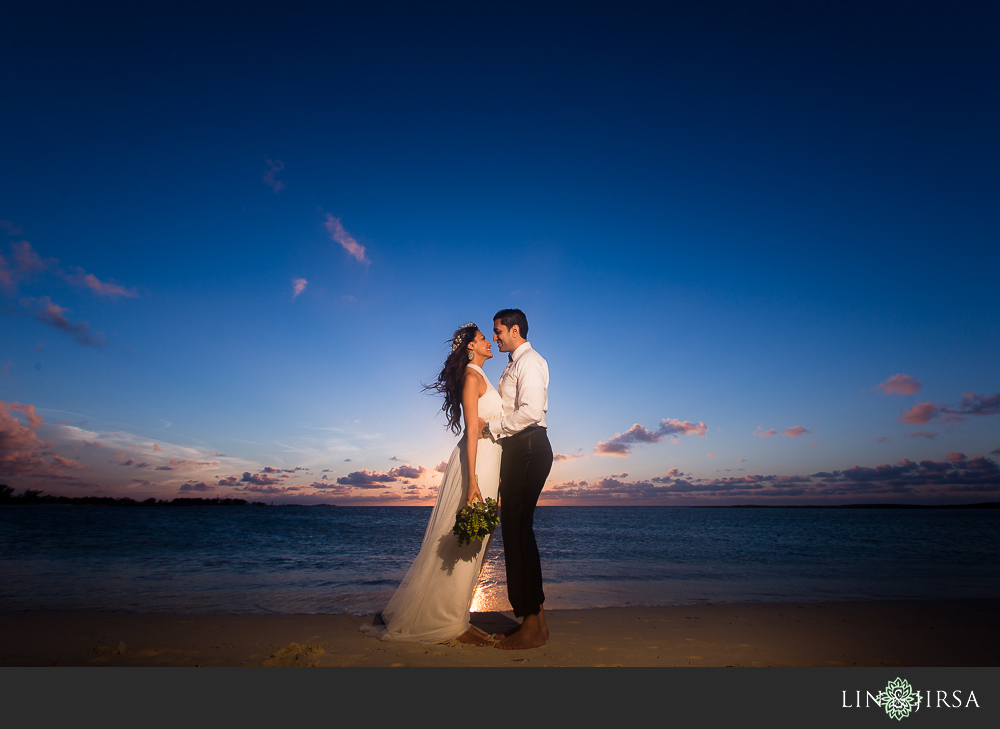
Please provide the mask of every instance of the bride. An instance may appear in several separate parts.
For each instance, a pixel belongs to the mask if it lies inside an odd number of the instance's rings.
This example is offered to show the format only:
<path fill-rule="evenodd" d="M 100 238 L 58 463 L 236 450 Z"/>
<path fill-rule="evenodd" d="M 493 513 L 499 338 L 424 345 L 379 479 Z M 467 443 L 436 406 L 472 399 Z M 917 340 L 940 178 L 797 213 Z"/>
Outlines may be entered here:
<path fill-rule="evenodd" d="M 459 510 L 478 499 L 497 498 L 501 447 L 487 438 L 468 437 L 468 433 L 477 434 L 479 418 L 490 420 L 501 416 L 502 399 L 482 370 L 483 363 L 492 357 L 491 344 L 473 322 L 458 328 L 451 341 L 451 351 L 434 383 L 426 387 L 445 396 L 442 407 L 452 432 L 461 432 L 463 422 L 466 431 L 449 460 L 419 552 L 403 579 L 381 614 L 383 624 L 363 625 L 361 631 L 384 640 L 426 643 L 446 642 L 453 639 L 477 645 L 493 645 L 493 638 L 470 624 L 470 607 L 490 538 L 461 546 L 452 530 Z"/>

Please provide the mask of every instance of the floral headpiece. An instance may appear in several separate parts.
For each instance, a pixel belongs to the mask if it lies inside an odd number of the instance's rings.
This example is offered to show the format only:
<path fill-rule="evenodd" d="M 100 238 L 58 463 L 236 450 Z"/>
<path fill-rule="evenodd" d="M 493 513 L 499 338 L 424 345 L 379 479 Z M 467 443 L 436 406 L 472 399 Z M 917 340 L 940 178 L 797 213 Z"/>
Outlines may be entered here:
<path fill-rule="evenodd" d="M 451 351 L 453 354 L 461 345 L 461 333 L 465 330 L 471 327 L 478 329 L 477 325 L 473 322 L 468 322 L 460 327 L 454 338 L 453 336 Z"/>

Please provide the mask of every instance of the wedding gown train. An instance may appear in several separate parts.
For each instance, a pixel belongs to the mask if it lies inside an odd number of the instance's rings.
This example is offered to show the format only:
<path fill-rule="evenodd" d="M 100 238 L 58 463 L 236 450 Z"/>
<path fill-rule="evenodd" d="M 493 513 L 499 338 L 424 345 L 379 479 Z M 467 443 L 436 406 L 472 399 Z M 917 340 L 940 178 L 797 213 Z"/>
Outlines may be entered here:
<path fill-rule="evenodd" d="M 418 555 L 382 612 L 383 625 L 364 625 L 360 630 L 383 640 L 428 643 L 444 642 L 461 636 L 470 626 L 470 607 L 490 539 L 461 546 L 452 531 L 457 513 L 465 505 L 468 477 L 468 463 L 465 433 L 450 457 Z M 480 439 L 477 449 L 476 472 L 482 497 L 497 499 L 498 494 L 501 447 L 488 439 Z M 478 402 L 480 417 L 488 421 L 502 414 L 502 399 L 479 366 L 468 364 L 485 377 L 487 389 Z"/>

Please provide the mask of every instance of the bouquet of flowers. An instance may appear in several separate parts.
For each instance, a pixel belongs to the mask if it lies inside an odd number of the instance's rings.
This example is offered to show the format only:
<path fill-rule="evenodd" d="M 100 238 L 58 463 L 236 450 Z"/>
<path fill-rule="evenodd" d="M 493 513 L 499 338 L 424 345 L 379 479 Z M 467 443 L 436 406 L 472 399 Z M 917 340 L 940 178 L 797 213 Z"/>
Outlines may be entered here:
<path fill-rule="evenodd" d="M 452 531 L 457 537 L 460 546 L 476 541 L 480 541 L 489 536 L 495 529 L 499 521 L 498 502 L 492 498 L 488 498 L 484 501 L 477 501 L 471 505 L 467 505 L 458 512 L 455 524 Z"/>

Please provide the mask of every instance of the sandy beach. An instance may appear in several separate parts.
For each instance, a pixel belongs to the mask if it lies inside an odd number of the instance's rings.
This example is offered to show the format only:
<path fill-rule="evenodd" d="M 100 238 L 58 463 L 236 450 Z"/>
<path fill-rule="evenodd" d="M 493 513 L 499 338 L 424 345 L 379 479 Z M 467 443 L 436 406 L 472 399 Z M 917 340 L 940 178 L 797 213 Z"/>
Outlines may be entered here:
<path fill-rule="evenodd" d="M 743 604 L 616 608 L 548 611 L 551 641 L 539 649 L 510 651 L 459 644 L 420 645 L 387 643 L 363 635 L 358 628 L 372 618 L 347 615 L 189 615 L 113 612 L 38 611 L 5 613 L 0 624 L 0 665 L 7 667 L 55 666 L 190 667 L 501 667 L 506 666 L 563 667 L 852 667 L 1000 667 L 1000 598 L 967 600 Z M 511 613 L 475 613 L 472 622 L 488 632 L 500 632 L 514 624 Z"/>

